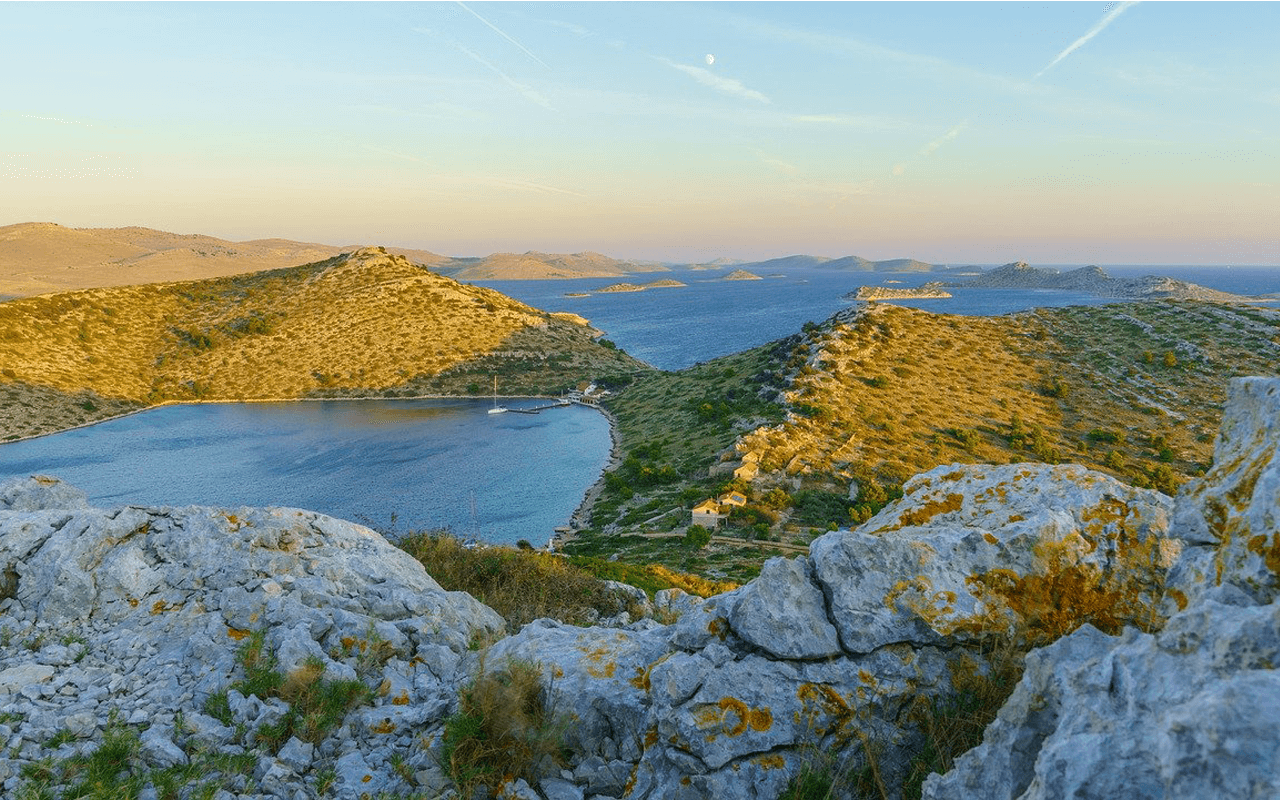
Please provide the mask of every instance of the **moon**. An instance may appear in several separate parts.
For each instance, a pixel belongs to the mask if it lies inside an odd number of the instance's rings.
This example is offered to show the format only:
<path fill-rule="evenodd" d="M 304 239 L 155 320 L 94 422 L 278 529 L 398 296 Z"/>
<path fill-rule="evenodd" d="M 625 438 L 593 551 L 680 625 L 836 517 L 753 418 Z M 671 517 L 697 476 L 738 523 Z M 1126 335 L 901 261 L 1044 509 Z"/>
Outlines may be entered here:
<path fill-rule="evenodd" d="M 715 61 L 715 57 L 711 54 L 707 54 L 705 57 L 705 61 L 708 66 L 712 65 Z"/>

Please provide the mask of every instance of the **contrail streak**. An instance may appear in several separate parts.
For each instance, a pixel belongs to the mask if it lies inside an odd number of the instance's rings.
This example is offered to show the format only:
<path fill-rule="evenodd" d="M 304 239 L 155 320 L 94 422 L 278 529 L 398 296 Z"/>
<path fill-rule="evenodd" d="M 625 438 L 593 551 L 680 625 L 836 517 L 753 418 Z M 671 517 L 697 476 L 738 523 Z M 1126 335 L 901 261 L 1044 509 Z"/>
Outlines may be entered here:
<path fill-rule="evenodd" d="M 1107 12 L 1098 23 L 1086 33 L 1075 41 L 1061 52 L 1045 67 L 1033 77 L 1033 81 L 1038 79 L 1050 69 L 1076 50 L 1088 42 L 1102 31 L 1121 14 L 1130 7 L 1137 4 L 1138 0 L 1125 0 Z"/>
<path fill-rule="evenodd" d="M 467 11 L 495 32 L 504 38 L 531 58 L 547 69 L 551 69 L 547 64 L 513 38 L 471 9 L 464 3 L 459 0 L 457 4 Z"/>

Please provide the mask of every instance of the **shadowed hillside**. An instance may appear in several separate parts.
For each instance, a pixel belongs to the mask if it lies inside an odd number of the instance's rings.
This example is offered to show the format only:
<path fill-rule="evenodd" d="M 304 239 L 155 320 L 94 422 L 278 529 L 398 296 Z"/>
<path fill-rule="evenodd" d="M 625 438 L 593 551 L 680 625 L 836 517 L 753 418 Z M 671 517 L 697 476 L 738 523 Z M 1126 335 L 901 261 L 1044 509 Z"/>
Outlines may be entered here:
<path fill-rule="evenodd" d="M 303 266 L 205 281 L 88 290 L 14 300 L 0 305 L 0 409 L 0 439 L 46 432 L 166 401 L 279 399 L 313 397 L 388 397 L 489 392 L 491 372 L 501 375 L 503 393 L 552 393 L 603 375 L 648 369 L 619 350 L 594 342 L 599 333 L 576 316 L 546 314 L 489 289 L 462 285 L 376 247 Z"/>

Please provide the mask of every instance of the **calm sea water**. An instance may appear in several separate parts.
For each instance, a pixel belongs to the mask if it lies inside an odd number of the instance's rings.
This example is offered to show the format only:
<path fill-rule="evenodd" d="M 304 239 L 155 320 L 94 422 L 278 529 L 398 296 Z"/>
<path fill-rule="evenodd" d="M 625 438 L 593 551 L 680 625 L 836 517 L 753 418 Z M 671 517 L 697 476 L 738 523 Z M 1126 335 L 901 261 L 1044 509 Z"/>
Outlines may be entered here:
<path fill-rule="evenodd" d="M 819 322 L 850 304 L 842 295 L 865 285 L 917 286 L 931 280 L 964 281 L 965 277 L 948 274 L 868 274 L 812 269 L 788 271 L 785 275 L 762 275 L 763 280 L 724 281 L 728 270 L 680 270 L 629 276 L 626 281 L 641 284 L 670 277 L 688 285 L 683 287 L 571 297 L 565 294 L 591 292 L 619 281 L 616 277 L 560 281 L 477 281 L 545 311 L 571 311 L 587 318 L 609 338 L 633 356 L 662 369 L 679 369 L 794 334 L 807 321 Z M 933 312 L 970 315 L 994 315 L 1021 311 L 1040 306 L 1098 305 L 1117 301 L 1069 292 L 953 288 L 951 299 L 894 302 Z M 1251 295 L 1280 292 L 1280 268 L 1132 267 L 1104 267 L 1115 278 L 1162 274 L 1221 290 Z"/>
<path fill-rule="evenodd" d="M 537 545 L 545 543 L 556 526 L 564 525 L 607 463 L 610 446 L 608 420 L 596 410 L 577 405 L 536 414 L 487 415 L 488 401 L 463 400 L 335 401 L 171 406 L 52 436 L 0 445 L 0 476 L 50 473 L 86 491 L 95 505 L 137 504 L 156 505 L 285 506 L 309 509 L 385 529 L 450 528 L 457 534 L 507 544 L 525 538 Z M 520 400 L 507 405 L 527 408 L 535 402 Z"/>
<path fill-rule="evenodd" d="M 37 472 L 56 475 L 86 490 L 97 504 L 283 505 L 311 509 L 384 528 L 445 527 L 489 541 L 511 543 L 523 538 L 539 544 L 568 519 L 607 462 L 611 439 L 605 417 L 582 406 L 550 410 L 537 415 L 487 415 L 488 401 L 380 401 L 176 406 L 25 442 L 0 445 L 0 478 Z M 883 275 L 812 270 L 767 275 L 760 281 L 723 281 L 724 271 L 679 271 L 631 277 L 633 283 L 676 277 L 687 287 L 570 297 L 565 294 L 603 288 L 616 279 L 482 282 L 539 308 L 582 314 L 631 354 L 663 369 L 677 369 L 784 337 L 849 305 L 841 296 L 863 284 L 913 286 L 944 276 L 924 274 Z M 1106 303 L 1110 300 L 1057 291 L 956 289 L 953 298 L 902 303 L 940 313 L 991 315 L 1044 306 Z M 1280 293 L 1280 269 L 1236 269 L 1184 267 L 1106 267 L 1113 276 L 1163 274 L 1226 291 L 1248 294 Z"/>

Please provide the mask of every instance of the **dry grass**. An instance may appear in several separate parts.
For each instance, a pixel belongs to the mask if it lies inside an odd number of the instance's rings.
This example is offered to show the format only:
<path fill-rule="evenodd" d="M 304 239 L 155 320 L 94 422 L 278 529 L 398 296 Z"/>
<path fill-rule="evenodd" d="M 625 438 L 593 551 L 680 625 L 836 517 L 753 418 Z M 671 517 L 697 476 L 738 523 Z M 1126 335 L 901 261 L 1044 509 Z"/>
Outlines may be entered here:
<path fill-rule="evenodd" d="M 1280 314 L 1201 303 L 1140 303 L 1115 306 L 1043 309 L 1033 313 L 990 318 L 954 317 L 876 303 L 860 314 L 850 312 L 813 335 L 806 363 L 797 376 L 787 399 L 798 413 L 782 425 L 759 429 L 741 438 L 740 449 L 757 452 L 766 470 L 792 475 L 827 474 L 848 480 L 859 467 L 892 476 L 909 475 L 944 463 L 1073 462 L 1108 471 L 1132 483 L 1172 491 L 1180 480 L 1207 466 L 1228 379 L 1242 374 L 1276 374 L 1280 359 Z M 1166 366 L 1164 353 L 1182 353 L 1175 366 Z"/>
<path fill-rule="evenodd" d="M 588 572 L 573 566 L 564 558 L 545 553 L 506 547 L 468 548 L 452 536 L 422 532 L 406 535 L 397 544 L 421 562 L 429 574 L 447 591 L 466 591 L 495 610 L 506 620 L 509 632 L 515 633 L 525 624 L 539 618 L 550 617 L 574 624 L 589 624 L 600 616 L 609 616 L 624 610 L 623 604 L 605 583 Z"/>
<path fill-rule="evenodd" d="M 460 797 L 472 797 L 479 787 L 486 787 L 488 796 L 494 796 L 502 783 L 519 777 L 535 783 L 545 766 L 559 758 L 564 723 L 558 720 L 549 705 L 543 685 L 541 668 L 534 663 L 512 660 L 497 669 L 482 671 L 473 684 L 461 693 L 458 712 L 446 721 L 442 752 L 443 766 L 458 788 Z"/>
<path fill-rule="evenodd" d="M 78 422 L 104 418 L 119 410 L 171 401 L 281 399 L 312 397 L 408 396 L 436 393 L 487 392 L 489 370 L 515 376 L 537 374 L 542 380 L 524 381 L 532 390 L 546 390 L 548 381 L 570 384 L 609 373 L 641 370 L 645 367 L 622 353 L 594 343 L 590 327 L 539 311 L 491 290 L 464 285 L 375 248 L 299 267 L 203 281 L 90 290 L 0 303 L 0 390 L 25 409 L 0 419 L 0 439 L 65 428 L 69 409 L 91 395 L 100 412 L 71 415 Z"/>

